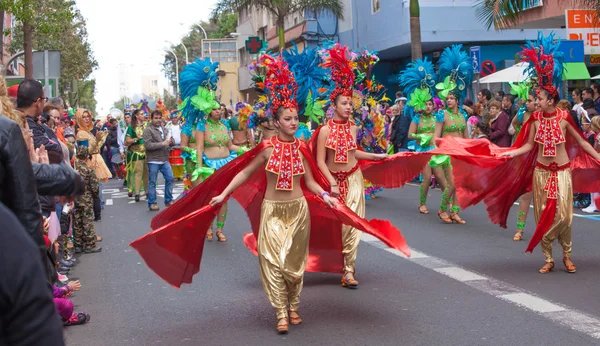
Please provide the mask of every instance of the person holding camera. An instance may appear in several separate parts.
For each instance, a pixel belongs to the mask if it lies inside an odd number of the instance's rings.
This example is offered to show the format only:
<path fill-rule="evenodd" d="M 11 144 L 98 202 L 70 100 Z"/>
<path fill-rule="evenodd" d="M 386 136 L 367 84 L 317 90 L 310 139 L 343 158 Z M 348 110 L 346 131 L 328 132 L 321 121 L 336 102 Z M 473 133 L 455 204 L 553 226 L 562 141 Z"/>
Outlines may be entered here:
<path fill-rule="evenodd" d="M 172 195 L 174 178 L 171 166 L 169 162 L 169 148 L 173 145 L 173 141 L 167 130 L 162 124 L 162 112 L 154 110 L 151 115 L 151 124 L 143 130 L 143 135 L 146 152 L 146 159 L 148 167 L 149 180 L 147 198 L 148 206 L 151 211 L 158 211 L 159 209 L 156 200 L 156 184 L 158 176 L 159 170 L 165 179 L 164 199 L 165 205 L 167 207 L 172 204 Z"/>

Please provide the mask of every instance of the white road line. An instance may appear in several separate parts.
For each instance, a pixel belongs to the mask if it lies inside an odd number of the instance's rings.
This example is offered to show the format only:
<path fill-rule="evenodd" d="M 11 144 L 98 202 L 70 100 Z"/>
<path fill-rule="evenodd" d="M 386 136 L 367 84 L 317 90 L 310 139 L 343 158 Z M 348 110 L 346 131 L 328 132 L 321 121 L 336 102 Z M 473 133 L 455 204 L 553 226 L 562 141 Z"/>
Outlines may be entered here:
<path fill-rule="evenodd" d="M 105 203 L 105 204 L 109 206 L 112 205 L 113 205 L 113 199 L 107 199 Z"/>
<path fill-rule="evenodd" d="M 537 313 L 541 316 L 555 323 L 566 326 L 596 339 L 600 339 L 600 319 L 596 317 L 574 309 L 565 305 L 556 303 L 539 297 L 520 288 L 500 280 L 488 277 L 482 274 L 467 270 L 445 260 L 431 256 L 411 248 L 411 256 L 408 260 L 416 264 L 444 275 L 463 283 L 479 291 L 516 305 L 521 308 Z M 375 241 L 363 234 L 366 239 L 365 243 L 382 249 L 399 257 L 407 259 L 402 253 L 394 249 L 390 249 L 380 241 Z"/>
<path fill-rule="evenodd" d="M 464 269 L 457 267 L 448 267 L 444 268 L 438 268 L 434 270 L 439 273 L 443 274 L 461 282 L 477 280 L 488 280 L 488 278 L 479 275 Z"/>

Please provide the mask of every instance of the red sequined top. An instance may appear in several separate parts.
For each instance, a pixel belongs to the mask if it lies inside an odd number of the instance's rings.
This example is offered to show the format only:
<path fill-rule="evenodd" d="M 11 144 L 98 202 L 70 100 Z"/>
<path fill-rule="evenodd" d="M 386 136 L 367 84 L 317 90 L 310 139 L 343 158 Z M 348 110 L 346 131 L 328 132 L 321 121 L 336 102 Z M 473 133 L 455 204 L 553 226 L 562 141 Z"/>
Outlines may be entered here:
<path fill-rule="evenodd" d="M 305 173 L 305 170 L 302 158 L 299 151 L 300 144 L 298 139 L 294 139 L 294 141 L 290 142 L 283 141 L 276 136 L 269 139 L 273 147 L 272 151 L 265 169 L 270 172 L 278 175 L 276 186 L 276 190 L 280 190 L 293 191 L 293 177 L 297 175 L 301 175 Z"/>
<path fill-rule="evenodd" d="M 351 132 L 351 125 L 349 121 L 337 122 L 333 119 L 328 121 L 327 125 L 330 130 L 326 140 L 325 147 L 335 151 L 334 163 L 348 163 L 348 151 L 357 149 L 357 143 Z"/>
<path fill-rule="evenodd" d="M 566 139 L 560 126 L 560 122 L 568 115 L 566 111 L 557 108 L 556 113 L 548 114 L 540 112 L 535 112 L 533 115 L 535 119 L 540 122 L 535 135 L 534 141 L 544 146 L 543 147 L 542 156 L 555 157 L 557 154 L 556 146 L 561 143 L 565 143 Z"/>

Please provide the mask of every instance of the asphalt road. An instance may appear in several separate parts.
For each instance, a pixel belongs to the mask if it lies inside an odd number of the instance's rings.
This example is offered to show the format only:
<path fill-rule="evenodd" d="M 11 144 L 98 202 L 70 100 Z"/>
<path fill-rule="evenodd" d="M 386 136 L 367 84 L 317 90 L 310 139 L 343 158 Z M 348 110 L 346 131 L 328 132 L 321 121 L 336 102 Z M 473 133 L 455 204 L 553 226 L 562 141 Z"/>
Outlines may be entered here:
<path fill-rule="evenodd" d="M 461 212 L 467 225 L 444 225 L 435 214 L 422 215 L 417 212 L 418 188 L 413 186 L 381 192 L 378 199 L 367 201 L 367 217 L 372 218 L 388 218 L 401 229 L 414 253 L 412 259 L 405 259 L 367 236 L 359 249 L 357 275 L 361 287 L 355 291 L 341 288 L 339 275 L 306 273 L 300 313 L 305 323 L 292 327 L 288 336 L 275 334 L 276 317 L 261 287 L 257 259 L 242 244 L 242 234 L 249 230 L 248 220 L 239 205 L 231 201 L 225 232 L 229 239 L 226 243 L 206 242 L 202 267 L 193 284 L 176 291 L 148 269 L 128 243 L 149 231 L 149 223 L 154 213 L 148 211 L 145 201 L 135 204 L 120 188 L 118 180 L 104 185 L 106 204 L 101 222 L 95 223 L 97 233 L 104 237 L 102 253 L 82 256 L 71 277 L 81 279 L 83 289 L 73 298 L 77 310 L 91 313 L 91 323 L 66 328 L 65 337 L 70 345 L 331 345 L 600 345 L 600 300 L 598 296 L 600 280 L 600 217 L 575 217 L 573 224 L 573 260 L 578 267 L 576 275 L 564 272 L 559 244 L 555 246 L 556 270 L 548 275 L 537 274 L 537 269 L 544 264 L 539 247 L 531 254 L 525 254 L 526 245 L 534 229 L 533 212 L 529 216 L 524 242 L 512 242 L 513 230 L 502 230 L 488 221 L 483 206 L 476 206 Z M 429 207 L 433 212 L 440 199 L 439 189 L 430 192 Z"/>

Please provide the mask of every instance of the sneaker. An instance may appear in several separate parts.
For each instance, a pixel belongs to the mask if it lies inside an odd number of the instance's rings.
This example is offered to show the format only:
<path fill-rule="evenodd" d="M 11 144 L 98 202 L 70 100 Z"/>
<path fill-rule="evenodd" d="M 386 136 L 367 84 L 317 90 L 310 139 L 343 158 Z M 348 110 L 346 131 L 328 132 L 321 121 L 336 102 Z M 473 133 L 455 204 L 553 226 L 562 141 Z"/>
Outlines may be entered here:
<path fill-rule="evenodd" d="M 135 195 L 135 202 L 139 202 L 140 200 L 140 195 Z"/>
<path fill-rule="evenodd" d="M 150 204 L 149 209 L 151 211 L 156 211 L 160 210 L 160 209 L 156 203 L 151 205 Z"/>
<path fill-rule="evenodd" d="M 98 253 L 102 251 L 102 248 L 98 246 L 96 246 L 92 248 L 88 248 L 83 251 L 87 254 L 94 253 Z"/>
<path fill-rule="evenodd" d="M 88 316 L 90 315 L 83 313 L 78 313 L 76 314 L 74 313 L 69 320 L 64 322 L 65 327 L 66 326 L 79 325 L 85 324 L 88 320 Z"/>
<path fill-rule="evenodd" d="M 591 205 L 586 208 L 582 209 L 583 212 L 588 213 L 595 213 L 599 212 L 595 207 Z"/>

